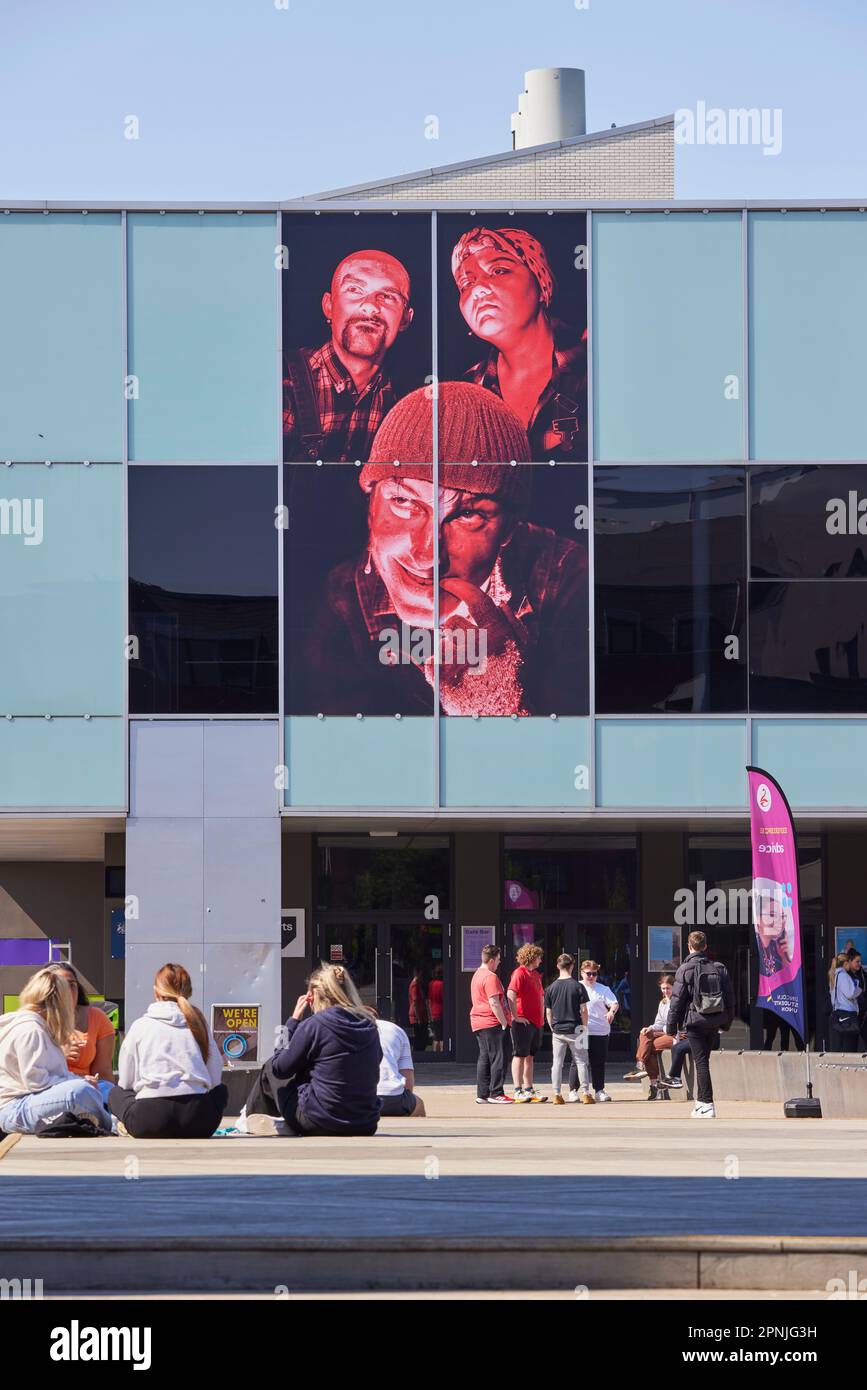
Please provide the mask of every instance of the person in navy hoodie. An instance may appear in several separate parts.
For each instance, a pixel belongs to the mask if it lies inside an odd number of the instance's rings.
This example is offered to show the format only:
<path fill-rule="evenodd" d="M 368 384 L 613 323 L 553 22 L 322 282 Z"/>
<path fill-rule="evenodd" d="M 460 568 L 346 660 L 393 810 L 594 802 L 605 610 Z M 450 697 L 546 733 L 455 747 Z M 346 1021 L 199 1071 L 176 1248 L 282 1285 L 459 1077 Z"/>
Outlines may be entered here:
<path fill-rule="evenodd" d="M 368 1136 L 375 1134 L 381 1110 L 377 1090 L 382 1052 L 377 1027 L 370 1010 L 363 1004 L 352 979 L 343 966 L 323 964 L 310 977 L 307 994 L 299 997 L 292 1015 L 285 1025 L 283 1043 L 261 1070 L 240 1116 L 239 1129 L 252 1135 L 272 1135 L 288 1130 L 293 1134 L 357 1135 Z"/>

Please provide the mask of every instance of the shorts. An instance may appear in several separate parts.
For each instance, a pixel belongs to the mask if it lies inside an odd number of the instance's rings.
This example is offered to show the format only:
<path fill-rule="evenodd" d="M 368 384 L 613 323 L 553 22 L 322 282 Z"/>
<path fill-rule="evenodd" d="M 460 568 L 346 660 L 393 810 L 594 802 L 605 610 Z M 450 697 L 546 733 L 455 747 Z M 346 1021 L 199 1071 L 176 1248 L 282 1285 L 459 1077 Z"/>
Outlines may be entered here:
<path fill-rule="evenodd" d="M 542 1028 L 528 1023 L 517 1023 L 513 1022 L 511 1026 L 511 1035 L 513 1050 L 513 1056 L 523 1058 L 536 1056 L 541 1040 Z"/>
<path fill-rule="evenodd" d="M 413 1092 L 405 1090 L 399 1095 L 379 1097 L 381 1108 L 380 1113 L 381 1117 L 408 1117 L 413 1115 L 417 1107 L 417 1098 Z"/>

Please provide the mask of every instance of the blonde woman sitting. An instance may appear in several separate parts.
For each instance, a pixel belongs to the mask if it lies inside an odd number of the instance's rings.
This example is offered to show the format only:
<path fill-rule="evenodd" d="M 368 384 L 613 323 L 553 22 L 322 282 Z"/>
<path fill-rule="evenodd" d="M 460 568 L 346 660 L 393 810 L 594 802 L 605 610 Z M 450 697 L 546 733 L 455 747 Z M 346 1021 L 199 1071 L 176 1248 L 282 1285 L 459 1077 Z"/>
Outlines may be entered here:
<path fill-rule="evenodd" d="M 370 1010 L 364 1005 L 348 972 L 341 966 L 323 965 L 310 976 L 307 993 L 298 999 L 291 1019 L 285 1024 L 283 1044 L 264 1065 L 250 1093 L 239 1123 L 243 1132 L 260 1135 L 281 1133 L 280 1119 L 292 1134 L 374 1135 L 381 1112 L 377 1090 L 382 1052 L 377 1027 Z"/>
<path fill-rule="evenodd" d="M 75 1030 L 75 1007 L 72 993 L 65 978 L 52 969 L 41 969 L 32 976 L 21 992 L 19 1010 L 0 1016 L 0 1132 L 38 1134 L 72 1117 L 94 1126 L 94 1133 L 107 1134 L 113 1131 L 112 1119 L 105 1107 L 94 1076 L 71 1076 L 63 1049 L 68 1046 Z"/>

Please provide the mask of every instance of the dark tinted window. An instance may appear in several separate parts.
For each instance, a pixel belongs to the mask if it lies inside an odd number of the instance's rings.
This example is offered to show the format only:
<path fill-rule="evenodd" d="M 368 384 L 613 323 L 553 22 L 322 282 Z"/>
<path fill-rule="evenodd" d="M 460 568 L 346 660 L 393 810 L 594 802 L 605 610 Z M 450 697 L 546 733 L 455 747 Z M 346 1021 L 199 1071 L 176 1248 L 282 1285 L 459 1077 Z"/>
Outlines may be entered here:
<path fill-rule="evenodd" d="M 441 914 L 450 904 L 450 853 L 448 837 L 405 835 L 383 838 L 347 835 L 322 837 L 317 842 L 317 908 L 337 911 L 404 910 L 417 914 L 424 912 L 431 894 L 437 898 Z"/>
<path fill-rule="evenodd" d="M 689 886 L 695 892 L 701 880 L 706 894 L 716 887 L 728 892 L 744 889 L 749 894 L 752 886 L 752 864 L 750 839 L 746 836 L 693 836 L 688 839 L 688 862 Z M 800 904 L 802 911 L 807 909 L 820 914 L 822 909 L 822 863 L 821 840 L 816 836 L 799 836 L 798 841 Z M 733 917 L 739 920 L 737 899 L 726 900 L 726 918 L 729 926 Z"/>
<path fill-rule="evenodd" d="M 750 586 L 750 699 L 752 710 L 791 712 L 864 712 L 867 703 L 867 583 L 837 580 L 783 583 L 753 582 Z"/>
<path fill-rule="evenodd" d="M 637 852 L 635 840 L 630 837 L 506 836 L 504 846 L 504 876 L 503 907 L 508 910 L 621 910 L 634 907 L 637 895 Z"/>
<path fill-rule="evenodd" d="M 130 632 L 138 639 L 138 654 L 130 663 L 130 708 L 133 713 L 271 714 L 278 710 L 277 530 L 275 526 L 277 471 L 269 467 L 149 467 L 129 469 Z"/>
<path fill-rule="evenodd" d="M 600 713 L 683 712 L 721 712 L 746 708 L 746 669 L 740 642 L 745 618 L 745 477 L 743 468 L 641 466 L 633 468 L 595 468 L 596 659 L 597 709 Z"/>
<path fill-rule="evenodd" d="M 751 573 L 754 578 L 774 577 L 825 578 L 867 577 L 867 467 L 820 465 L 790 465 L 751 469 Z"/>

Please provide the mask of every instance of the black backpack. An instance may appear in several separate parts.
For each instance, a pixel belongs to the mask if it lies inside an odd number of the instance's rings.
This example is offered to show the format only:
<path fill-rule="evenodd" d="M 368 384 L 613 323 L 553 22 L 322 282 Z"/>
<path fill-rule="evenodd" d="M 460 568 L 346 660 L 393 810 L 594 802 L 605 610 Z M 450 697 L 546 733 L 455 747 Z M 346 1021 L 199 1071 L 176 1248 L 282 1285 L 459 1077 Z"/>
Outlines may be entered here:
<path fill-rule="evenodd" d="M 692 981 L 692 1007 L 699 1015 L 712 1021 L 714 1017 L 725 1013 L 725 986 L 727 978 L 726 966 L 702 958 L 693 972 Z"/>
<path fill-rule="evenodd" d="M 66 1139 L 71 1138 L 94 1138 L 103 1136 L 106 1132 L 98 1127 L 91 1121 L 72 1111 L 66 1111 L 36 1123 L 33 1133 L 38 1137 Z"/>

